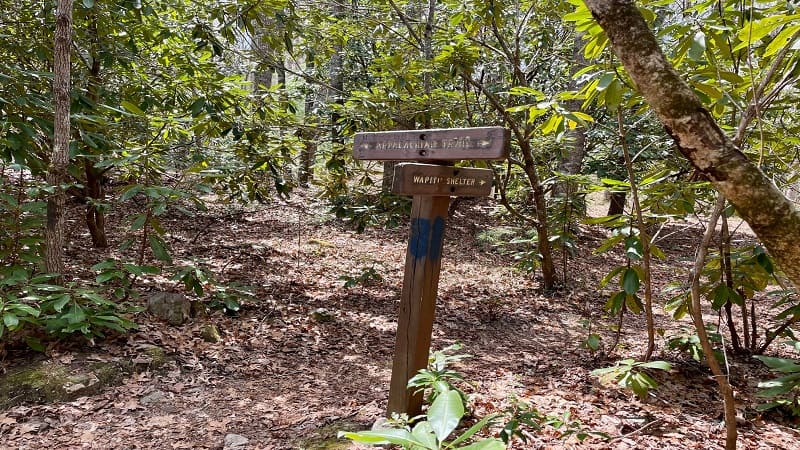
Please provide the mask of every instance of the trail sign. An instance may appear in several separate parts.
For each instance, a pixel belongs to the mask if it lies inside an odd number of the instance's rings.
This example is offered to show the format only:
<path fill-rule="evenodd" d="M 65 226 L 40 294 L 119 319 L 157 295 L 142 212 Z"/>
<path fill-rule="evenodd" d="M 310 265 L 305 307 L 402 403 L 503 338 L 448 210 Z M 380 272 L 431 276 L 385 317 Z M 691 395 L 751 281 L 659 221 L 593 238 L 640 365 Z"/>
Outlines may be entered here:
<path fill-rule="evenodd" d="M 392 191 L 397 194 L 404 195 L 458 196 L 488 196 L 491 192 L 494 173 L 489 169 L 463 168 L 428 164 L 408 163 L 400 163 L 395 168 Z"/>
<path fill-rule="evenodd" d="M 502 127 L 477 127 L 475 128 L 411 130 L 380 132 L 364 132 L 356 134 L 354 140 L 354 158 L 361 160 L 394 160 L 398 161 L 441 160 L 447 161 L 456 160 L 501 160 L 507 158 L 510 132 Z"/>
<path fill-rule="evenodd" d="M 427 367 L 434 317 L 446 221 L 451 196 L 485 196 L 491 194 L 493 171 L 489 169 L 461 168 L 444 165 L 406 163 L 396 165 L 393 183 L 393 193 L 413 196 L 410 233 L 400 305 L 387 413 L 406 413 L 410 417 L 419 416 L 422 404 L 422 393 L 409 391 L 406 384 L 419 370 Z M 503 159 L 508 156 L 509 132 L 501 127 L 484 127 L 478 128 L 421 130 L 357 133 L 354 140 L 354 158 L 364 160 L 425 161 L 486 160 Z"/>

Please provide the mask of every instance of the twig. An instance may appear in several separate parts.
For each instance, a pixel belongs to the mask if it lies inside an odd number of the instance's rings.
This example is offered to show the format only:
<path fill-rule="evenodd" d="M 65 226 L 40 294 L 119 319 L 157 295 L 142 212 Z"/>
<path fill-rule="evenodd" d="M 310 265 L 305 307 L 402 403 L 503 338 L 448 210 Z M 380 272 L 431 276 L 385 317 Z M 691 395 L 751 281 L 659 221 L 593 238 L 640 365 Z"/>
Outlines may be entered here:
<path fill-rule="evenodd" d="M 629 437 L 633 435 L 641 432 L 655 424 L 663 421 L 664 420 L 659 418 L 647 423 L 640 427 L 630 432 L 613 438 L 608 440 L 609 443 Z"/>

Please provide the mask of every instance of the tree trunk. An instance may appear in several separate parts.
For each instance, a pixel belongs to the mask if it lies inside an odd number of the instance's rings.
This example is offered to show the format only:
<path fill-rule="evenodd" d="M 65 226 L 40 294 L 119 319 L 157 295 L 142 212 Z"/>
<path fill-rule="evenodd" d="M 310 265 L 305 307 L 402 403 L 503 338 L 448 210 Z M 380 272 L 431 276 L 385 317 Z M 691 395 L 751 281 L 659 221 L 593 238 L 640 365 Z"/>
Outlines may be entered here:
<path fill-rule="evenodd" d="M 432 45 L 433 33 L 435 21 L 436 0 L 429 0 L 427 15 L 425 23 L 422 46 L 423 50 L 423 57 L 425 60 L 425 64 L 432 67 L 433 54 Z M 423 79 L 423 92 L 426 99 L 427 107 L 423 117 L 423 128 L 431 128 L 431 94 L 432 90 L 431 71 L 424 71 L 422 75 Z"/>
<path fill-rule="evenodd" d="M 105 227 L 105 216 L 102 209 L 98 204 L 104 198 L 103 181 L 102 183 L 103 172 L 97 169 L 89 159 L 84 159 L 84 171 L 86 177 L 84 191 L 87 202 L 86 209 L 86 222 L 92 241 L 94 248 L 104 248 L 108 247 L 108 242 Z"/>
<path fill-rule="evenodd" d="M 253 38 L 252 50 L 256 57 L 258 62 L 258 67 L 253 73 L 253 91 L 257 93 L 263 93 L 269 90 L 272 85 L 274 72 L 273 57 L 273 50 L 270 45 L 266 42 L 265 36 L 268 28 L 274 25 L 274 21 L 271 18 L 263 17 L 264 25 L 255 31 Z"/>
<path fill-rule="evenodd" d="M 735 450 L 737 438 L 736 413 L 733 391 L 728 379 L 728 374 L 724 373 L 715 355 L 708 336 L 702 314 L 700 286 L 700 280 L 708 248 L 716 228 L 716 224 L 724 208 L 725 202 L 723 197 L 719 196 L 715 207 L 711 214 L 702 242 L 698 250 L 692 274 L 690 296 L 691 294 L 691 315 L 707 364 L 712 372 L 723 397 L 724 405 L 724 415 L 726 427 L 726 450 Z"/>
<path fill-rule="evenodd" d="M 576 175 L 580 173 L 582 165 L 586 152 L 586 130 L 584 126 L 578 126 L 573 129 L 565 130 L 566 142 L 568 149 L 559 163 L 558 172 L 569 175 Z M 582 39 L 583 33 L 576 31 L 573 44 L 573 58 L 572 75 L 586 67 L 587 63 L 584 57 Z M 552 195 L 572 197 L 577 193 L 577 184 L 566 181 L 562 181 L 556 185 Z M 565 105 L 569 111 L 580 111 L 582 106 L 582 99 L 568 100 Z M 570 77 L 568 89 L 573 92 L 579 88 L 577 81 L 574 77 Z M 568 204 L 575 205 L 575 201 Z M 584 213 L 585 209 L 579 212 Z"/>
<path fill-rule="evenodd" d="M 623 111 L 621 107 L 617 111 L 618 133 L 630 185 L 633 208 L 639 233 L 639 237 L 642 247 L 643 282 L 645 302 L 644 301 L 648 341 L 646 349 L 642 360 L 649 361 L 655 349 L 655 327 L 653 313 L 651 260 L 650 241 L 639 198 L 638 187 L 629 148 L 626 139 L 626 130 L 624 126 Z"/>
<path fill-rule="evenodd" d="M 683 155 L 712 182 L 713 186 L 730 201 L 769 251 L 780 267 L 795 286 L 800 286 L 800 246 L 795 245 L 800 232 L 800 212 L 756 165 L 752 163 L 724 133 L 688 85 L 671 65 L 661 51 L 655 38 L 633 1 L 629 0 L 584 0 L 595 18 L 605 31 L 614 49 L 634 83 L 651 106 Z"/>
<path fill-rule="evenodd" d="M 53 82 L 54 112 L 54 134 L 52 155 L 47 175 L 47 183 L 56 190 L 47 200 L 47 218 L 45 232 L 46 255 L 45 260 L 47 272 L 57 274 L 56 283 L 62 284 L 65 270 L 63 246 L 64 242 L 64 211 L 66 196 L 62 186 L 66 178 L 69 159 L 70 115 L 70 58 L 73 0 L 59 0 L 56 12 L 56 23 L 54 43 Z"/>
<path fill-rule="evenodd" d="M 536 212 L 537 245 L 537 249 L 541 259 L 542 282 L 544 290 L 551 290 L 555 288 L 557 280 L 550 239 L 549 220 L 547 214 L 547 202 L 545 192 L 539 178 L 529 140 L 520 140 L 519 143 L 524 156 L 524 168 L 531 185 Z"/>
<path fill-rule="evenodd" d="M 312 113 L 315 107 L 316 98 L 315 97 L 316 93 L 314 88 L 310 83 L 306 83 L 306 90 L 304 104 L 304 126 L 297 132 L 303 143 L 303 148 L 301 151 L 301 161 L 298 179 L 300 186 L 307 186 L 313 177 L 313 169 L 316 156 L 317 145 L 315 139 L 315 134 L 311 128 L 312 124 L 316 122 L 316 119 L 312 120 Z M 314 72 L 315 67 L 314 54 L 309 51 L 306 56 L 306 71 L 310 74 Z"/>
<path fill-rule="evenodd" d="M 93 246 L 97 248 L 108 248 L 108 241 L 105 226 L 105 218 L 104 211 L 99 205 L 104 199 L 103 182 L 104 171 L 96 168 L 91 159 L 83 158 L 85 179 L 84 195 L 87 200 L 85 221 L 91 237 Z M 91 38 L 91 63 L 87 91 L 88 98 L 96 104 L 100 101 L 100 89 L 101 81 L 100 74 L 101 70 L 99 40 L 96 9 L 92 8 L 90 26 L 89 31 Z"/>
<path fill-rule="evenodd" d="M 330 60 L 329 72 L 330 80 L 330 94 L 333 98 L 333 103 L 337 105 L 344 105 L 344 66 L 343 44 L 340 39 L 332 45 L 334 50 Z M 335 158 L 342 158 L 344 139 L 341 135 L 338 123 L 341 118 L 336 109 L 333 109 L 330 115 L 330 123 L 331 141 L 334 145 L 333 154 Z M 334 1 L 332 8 L 332 15 L 337 20 L 343 19 L 345 14 L 344 2 L 340 1 Z"/>
<path fill-rule="evenodd" d="M 626 199 L 627 195 L 626 192 L 611 192 L 609 195 L 609 201 L 610 201 L 607 213 L 608 216 L 624 214 L 626 203 Z"/>

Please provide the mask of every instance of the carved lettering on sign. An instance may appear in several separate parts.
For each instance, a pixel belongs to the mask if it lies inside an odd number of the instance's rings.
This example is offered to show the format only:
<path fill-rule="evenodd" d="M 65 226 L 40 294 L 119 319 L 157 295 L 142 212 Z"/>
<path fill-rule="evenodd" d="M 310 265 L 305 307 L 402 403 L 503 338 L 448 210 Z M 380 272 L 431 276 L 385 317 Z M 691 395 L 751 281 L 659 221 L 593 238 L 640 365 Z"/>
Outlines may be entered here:
<path fill-rule="evenodd" d="M 491 193 L 493 173 L 490 169 L 460 168 L 448 166 L 412 163 L 402 163 L 395 168 L 395 176 L 393 184 L 393 193 L 408 195 L 461 196 L 485 196 Z"/>
<path fill-rule="evenodd" d="M 465 159 L 484 160 L 505 159 L 508 154 L 509 131 L 501 127 L 478 127 L 476 128 L 414 130 L 357 133 L 354 140 L 354 158 L 364 160 L 454 160 Z"/>

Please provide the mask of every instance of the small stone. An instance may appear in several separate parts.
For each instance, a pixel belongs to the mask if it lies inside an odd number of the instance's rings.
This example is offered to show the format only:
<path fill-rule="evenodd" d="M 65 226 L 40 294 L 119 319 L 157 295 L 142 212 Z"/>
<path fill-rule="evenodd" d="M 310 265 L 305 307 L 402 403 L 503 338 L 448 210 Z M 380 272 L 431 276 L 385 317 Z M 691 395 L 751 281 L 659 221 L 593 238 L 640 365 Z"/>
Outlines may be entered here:
<path fill-rule="evenodd" d="M 181 293 L 165 292 L 155 292 L 148 297 L 148 311 L 155 316 L 175 326 L 181 325 L 190 318 L 191 307 L 191 303 L 187 297 Z"/>
<path fill-rule="evenodd" d="M 224 441 L 223 450 L 237 450 L 245 448 L 245 445 L 249 443 L 249 439 L 243 436 L 237 434 L 229 433 L 224 437 Z"/>
<path fill-rule="evenodd" d="M 390 424 L 388 419 L 384 417 L 379 417 L 373 424 L 371 428 L 371 430 L 375 431 L 376 430 L 382 430 L 391 428 L 391 424 Z"/>
<path fill-rule="evenodd" d="M 64 389 L 66 393 L 71 394 L 78 392 L 84 389 L 87 389 L 85 385 L 81 383 L 68 383 L 64 385 Z"/>
<path fill-rule="evenodd" d="M 222 339 L 221 335 L 217 327 L 213 324 L 207 324 L 202 326 L 200 330 L 200 334 L 203 340 L 210 343 L 219 343 Z"/>
<path fill-rule="evenodd" d="M 157 403 L 164 399 L 166 396 L 164 392 L 156 390 L 146 395 L 139 400 L 140 404 L 147 405 Z"/>
<path fill-rule="evenodd" d="M 324 308 L 317 308 L 308 315 L 314 320 L 321 323 L 328 322 L 332 322 L 335 318 L 333 314 L 328 310 Z"/>

